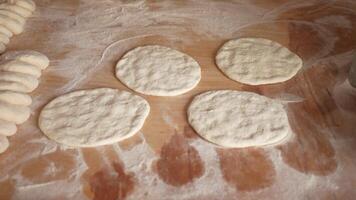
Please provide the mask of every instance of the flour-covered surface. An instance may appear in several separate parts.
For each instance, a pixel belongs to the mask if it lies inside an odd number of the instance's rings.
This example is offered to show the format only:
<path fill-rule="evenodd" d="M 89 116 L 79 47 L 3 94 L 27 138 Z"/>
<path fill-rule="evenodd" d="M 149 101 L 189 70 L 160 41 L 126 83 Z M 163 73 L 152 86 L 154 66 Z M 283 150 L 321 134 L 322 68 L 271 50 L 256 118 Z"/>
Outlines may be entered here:
<path fill-rule="evenodd" d="M 26 25 L 24 33 L 13 38 L 8 48 L 12 50 L 32 49 L 48 55 L 52 64 L 42 74 L 39 88 L 32 95 L 34 101 L 31 119 L 20 126 L 17 134 L 9 138 L 11 144 L 9 149 L 0 156 L 0 199 L 30 200 L 35 199 L 57 200 L 70 199 L 278 199 L 351 199 L 355 196 L 356 174 L 356 140 L 355 131 L 356 125 L 355 92 L 345 80 L 347 70 L 356 46 L 356 6 L 353 0 L 334 1 L 292 0 L 267 1 L 261 0 L 239 1 L 194 1 L 148 1 L 45 0 L 37 2 L 37 10 Z M 68 92 L 80 89 L 107 87 L 129 90 L 116 79 L 114 73 L 115 64 L 130 48 L 157 43 L 191 55 L 201 65 L 202 79 L 196 88 L 190 92 L 176 97 L 154 97 L 142 95 L 150 103 L 151 112 L 141 132 L 129 139 L 116 144 L 96 148 L 70 149 L 49 140 L 38 129 L 37 123 L 40 109 L 53 98 Z M 253 92 L 277 99 L 286 104 L 289 120 L 296 138 L 285 144 L 271 148 L 223 149 L 212 145 L 198 137 L 188 124 L 185 110 L 194 96 L 206 90 L 231 89 Z M 228 79 L 215 67 L 214 60 L 217 51 L 227 40 L 240 37 L 261 37 L 273 40 L 287 47 L 303 59 L 305 65 L 294 78 L 281 84 L 258 86 L 243 85 Z"/>

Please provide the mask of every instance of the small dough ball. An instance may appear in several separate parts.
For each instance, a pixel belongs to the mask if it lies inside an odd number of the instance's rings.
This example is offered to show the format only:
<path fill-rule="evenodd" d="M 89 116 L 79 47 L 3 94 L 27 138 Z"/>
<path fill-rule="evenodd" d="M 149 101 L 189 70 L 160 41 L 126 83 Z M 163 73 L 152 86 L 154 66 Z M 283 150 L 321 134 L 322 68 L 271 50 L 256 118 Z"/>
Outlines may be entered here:
<path fill-rule="evenodd" d="M 37 79 L 33 76 L 21 73 L 15 72 L 10 72 L 2 71 L 4 72 L 0 72 L 0 80 L 3 81 L 7 81 L 18 82 L 22 84 L 27 87 L 30 91 L 32 91 L 38 87 L 39 83 Z"/>
<path fill-rule="evenodd" d="M 13 19 L 18 21 L 19 23 L 20 21 L 20 24 L 24 25 L 26 21 L 26 19 L 22 16 L 12 11 L 3 9 L 1 10 L 0 8 L 0 14 L 3 15 L 7 16 Z"/>
<path fill-rule="evenodd" d="M 0 42 L 0 53 L 2 53 L 6 51 L 6 47 L 5 44 L 4 44 Z"/>
<path fill-rule="evenodd" d="M 28 107 L 24 106 L 15 105 L 0 101 L 0 119 L 3 120 L 16 123 L 17 124 L 21 124 L 25 122 L 30 116 L 30 110 Z"/>
<path fill-rule="evenodd" d="M 0 135 L 0 153 L 1 153 L 5 152 L 8 148 L 9 146 L 9 142 L 6 136 L 4 136 Z"/>
<path fill-rule="evenodd" d="M 9 37 L 6 35 L 0 32 L 0 42 L 4 44 L 5 45 L 7 45 L 10 41 Z"/>
<path fill-rule="evenodd" d="M 18 60 L 29 63 L 36 66 L 37 67 L 42 70 L 48 67 L 49 65 L 49 59 L 43 54 L 39 52 L 30 50 L 26 50 L 24 51 L 18 51 L 10 52 L 3 56 L 3 59 L 6 60 Z"/>
<path fill-rule="evenodd" d="M 4 71 L 17 72 L 31 75 L 37 78 L 39 78 L 41 75 L 41 71 L 39 68 L 32 64 L 18 60 L 7 60 L 4 62 L 0 63 L 0 71 Z"/>
<path fill-rule="evenodd" d="M 13 135 L 17 132 L 17 128 L 15 123 L 2 120 L 0 120 L 0 136 L 11 136 Z"/>
<path fill-rule="evenodd" d="M 27 106 L 31 105 L 32 101 L 32 97 L 27 94 L 13 91 L 5 90 L 0 90 L 0 101 L 1 101 L 12 104 L 18 105 Z"/>
<path fill-rule="evenodd" d="M 4 4 L 0 4 L 0 9 L 10 10 L 11 11 L 16 13 L 25 18 L 31 17 L 32 13 L 31 11 L 27 9 L 17 5 L 14 5 L 6 3 Z"/>
<path fill-rule="evenodd" d="M 17 5 L 24 8 L 29 10 L 33 12 L 34 11 L 36 7 L 35 3 L 31 0 L 18 0 L 16 1 L 16 5 Z"/>
<path fill-rule="evenodd" d="M 14 35 L 13 34 L 8 28 L 3 25 L 0 24 L 0 33 L 2 33 L 6 35 L 10 38 Z"/>
<path fill-rule="evenodd" d="M 43 70 L 44 69 L 46 69 L 49 65 L 49 59 L 43 54 L 38 52 L 32 51 L 32 52 L 20 54 L 16 59 L 18 59 L 18 60 L 30 63 L 38 67 Z"/>
<path fill-rule="evenodd" d="M 16 35 L 22 33 L 23 31 L 24 26 L 18 21 L 5 15 L 1 14 L 0 15 L 0 24 L 1 24 L 8 28 L 12 33 Z"/>
<path fill-rule="evenodd" d="M 28 93 L 32 91 L 29 88 L 22 84 L 18 82 L 8 81 L 1 81 L 0 79 L 0 90 L 9 90 L 19 92 Z"/>

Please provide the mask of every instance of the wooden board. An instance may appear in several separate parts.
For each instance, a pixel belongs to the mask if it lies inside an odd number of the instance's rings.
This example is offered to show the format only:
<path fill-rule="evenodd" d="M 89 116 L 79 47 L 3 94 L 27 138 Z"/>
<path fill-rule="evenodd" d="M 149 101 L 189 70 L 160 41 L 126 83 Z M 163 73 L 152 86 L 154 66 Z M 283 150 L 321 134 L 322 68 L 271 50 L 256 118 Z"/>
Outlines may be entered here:
<path fill-rule="evenodd" d="M 11 145 L 7 152 L 0 155 L 0 199 L 98 199 L 102 200 L 117 199 L 354 199 L 356 195 L 356 91 L 347 84 L 346 76 L 356 45 L 356 4 L 352 1 L 295 1 L 289 0 L 267 1 L 261 0 L 239 1 L 182 1 L 118 1 L 38 0 L 35 15 L 28 21 L 24 33 L 11 39 L 9 50 L 33 49 L 47 54 L 51 60 L 51 65 L 41 78 L 40 87 L 30 95 L 34 97 L 33 112 L 29 121 L 19 127 L 18 133 L 10 139 Z M 50 100 L 62 94 L 79 89 L 107 87 L 129 90 L 114 77 L 114 65 L 124 53 L 138 45 L 157 44 L 168 46 L 189 54 L 199 62 L 202 68 L 202 79 L 197 88 L 183 95 L 165 98 L 140 95 L 149 101 L 152 111 L 142 130 L 133 137 L 117 144 L 95 148 L 69 149 L 47 139 L 37 127 L 38 114 L 43 106 Z M 228 149 L 215 146 L 198 137 L 187 122 L 185 110 L 194 96 L 202 92 L 216 89 L 231 89 L 254 92 L 284 101 L 295 136 L 290 142 L 275 147 L 261 148 Z M 286 46 L 303 58 L 304 67 L 292 80 L 279 84 L 256 86 L 243 85 L 226 78 L 217 68 L 214 62 L 215 53 L 223 43 L 229 39 L 245 36 L 263 37 L 277 41 Z"/>

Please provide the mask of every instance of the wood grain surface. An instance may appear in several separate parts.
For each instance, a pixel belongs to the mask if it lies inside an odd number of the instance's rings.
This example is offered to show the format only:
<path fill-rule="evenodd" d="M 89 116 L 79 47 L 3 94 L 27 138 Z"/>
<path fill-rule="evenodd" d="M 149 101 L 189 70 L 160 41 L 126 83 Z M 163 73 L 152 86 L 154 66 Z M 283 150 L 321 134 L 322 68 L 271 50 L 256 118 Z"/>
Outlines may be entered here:
<path fill-rule="evenodd" d="M 87 0 L 38 0 L 36 13 L 27 23 L 24 33 L 11 39 L 9 50 L 33 49 L 47 54 L 52 63 L 41 77 L 40 87 L 30 95 L 34 98 L 31 120 L 20 126 L 17 134 L 9 138 L 11 147 L 0 156 L 0 199 L 47 199 L 93 199 L 97 200 L 140 199 L 328 199 L 352 200 L 356 198 L 356 89 L 351 87 L 346 79 L 348 70 L 356 47 L 356 3 L 352 0 L 329 1 L 303 0 L 284 0 L 272 1 L 258 0 L 234 1 L 196 0 L 162 1 L 148 0 L 144 1 L 108 0 L 103 1 Z M 69 149 L 48 140 L 38 128 L 37 122 L 40 109 L 52 99 L 62 94 L 79 89 L 107 87 L 130 91 L 114 77 L 114 65 L 127 50 L 146 44 L 157 44 L 171 47 L 191 55 L 202 67 L 202 80 L 194 90 L 176 97 L 157 97 L 141 95 L 151 104 L 151 112 L 142 130 L 133 137 L 119 143 L 96 148 Z M 230 89 L 255 92 L 284 102 L 295 137 L 286 143 L 275 147 L 233 149 L 217 147 L 205 141 L 194 132 L 187 122 L 186 109 L 195 94 L 214 89 Z M 246 36 L 272 39 L 286 46 L 303 59 L 304 67 L 294 78 L 283 83 L 259 86 L 250 86 L 231 81 L 216 68 L 214 58 L 219 47 L 227 40 Z"/>

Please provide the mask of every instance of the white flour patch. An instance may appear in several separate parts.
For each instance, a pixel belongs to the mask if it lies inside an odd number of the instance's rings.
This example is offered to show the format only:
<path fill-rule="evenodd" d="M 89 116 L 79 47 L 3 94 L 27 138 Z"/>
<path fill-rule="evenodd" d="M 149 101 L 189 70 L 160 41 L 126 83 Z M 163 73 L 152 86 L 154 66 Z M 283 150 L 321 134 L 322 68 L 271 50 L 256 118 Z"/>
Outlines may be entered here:
<path fill-rule="evenodd" d="M 16 183 L 15 191 L 13 195 L 13 199 L 26 199 L 30 200 L 47 199 L 55 199 L 59 197 L 67 198 L 72 199 L 88 199 L 82 194 L 81 187 L 81 175 L 88 169 L 84 161 L 81 151 L 77 150 L 74 156 L 76 162 L 76 166 L 71 172 L 67 179 L 50 181 L 41 183 L 33 183 L 25 178 L 19 173 L 12 176 L 12 178 Z M 47 171 L 44 171 L 44 175 L 47 174 L 51 174 L 59 170 L 53 163 L 48 166 Z"/>
<path fill-rule="evenodd" d="M 294 103 L 299 103 L 305 101 L 305 98 L 304 97 L 300 97 L 300 96 L 288 93 L 280 93 L 271 97 L 274 98 L 272 99 L 279 101 L 283 104 Z"/>
<path fill-rule="evenodd" d="M 220 167 L 220 161 L 217 154 L 215 145 L 211 144 L 199 139 L 191 141 L 191 145 L 198 151 L 201 158 L 204 164 L 205 168 L 205 172 L 203 176 L 197 179 L 194 183 L 194 189 L 201 192 L 191 191 L 188 197 L 194 199 L 192 198 L 197 198 L 202 196 L 211 197 L 217 199 L 223 198 L 229 194 L 234 193 L 235 189 L 229 185 L 227 183 L 224 179 Z M 222 190 L 225 193 L 221 193 Z"/>
<path fill-rule="evenodd" d="M 162 181 L 156 173 L 152 171 L 152 164 L 159 158 L 150 148 L 144 139 L 142 142 L 126 152 L 126 150 L 121 150 L 119 146 L 115 145 L 114 146 L 119 157 L 124 163 L 125 171 L 134 173 L 134 176 L 137 180 L 134 192 L 128 196 L 128 199 L 175 199 L 179 198 L 188 199 L 197 198 L 202 196 L 208 196 L 213 198 L 217 198 L 222 195 L 218 193 L 227 189 L 233 192 L 232 188 L 228 187 L 226 183 L 222 180 L 222 176 L 219 168 L 219 164 L 216 152 L 212 146 L 208 144 L 208 147 L 204 141 L 198 140 L 193 141 L 191 145 L 197 149 L 203 161 L 205 168 L 205 173 L 200 177 L 196 178 L 193 182 L 181 187 L 176 187 L 169 185 Z"/>
<path fill-rule="evenodd" d="M 168 125 L 175 130 L 178 130 L 178 125 L 175 119 L 174 120 L 174 116 L 172 116 L 171 112 L 170 112 L 167 110 L 161 110 L 161 116 L 164 122 Z"/>
<path fill-rule="evenodd" d="M 40 154 L 43 155 L 44 155 L 48 154 L 53 153 L 59 149 L 60 148 L 58 144 L 55 142 L 45 137 L 40 137 L 42 138 L 37 138 L 29 140 L 28 143 L 39 144 L 39 145 L 44 144 L 46 145 L 42 145 L 42 149 Z"/>
<path fill-rule="evenodd" d="M 331 15 L 327 16 L 320 18 L 314 21 L 317 23 L 325 25 L 332 26 L 340 28 L 352 29 L 352 23 L 349 19 L 344 16 L 336 15 Z"/>

